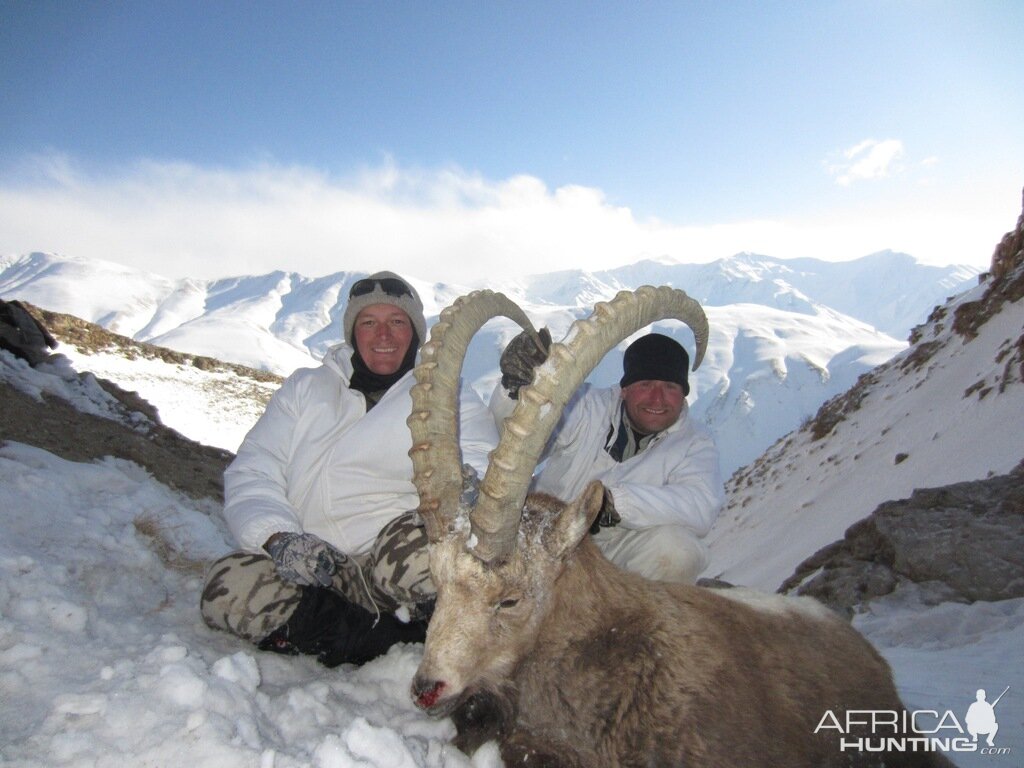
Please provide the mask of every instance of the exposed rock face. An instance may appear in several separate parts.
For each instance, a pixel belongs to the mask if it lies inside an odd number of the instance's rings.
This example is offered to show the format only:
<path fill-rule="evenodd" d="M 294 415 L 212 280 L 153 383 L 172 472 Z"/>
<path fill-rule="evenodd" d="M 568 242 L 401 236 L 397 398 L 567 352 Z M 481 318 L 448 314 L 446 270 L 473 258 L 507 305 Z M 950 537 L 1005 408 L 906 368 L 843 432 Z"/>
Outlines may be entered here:
<path fill-rule="evenodd" d="M 990 271 L 993 277 L 997 279 L 1002 277 L 1024 262 L 1024 203 L 1022 203 L 1022 213 L 1018 220 L 1016 229 L 1006 234 L 996 248 L 994 252 Z"/>
<path fill-rule="evenodd" d="M 841 612 L 851 614 L 857 606 L 893 592 L 910 581 L 922 588 L 920 593 L 936 602 L 951 600 L 967 602 L 1004 600 L 1024 596 L 1024 462 L 1012 473 L 983 480 L 960 483 L 940 488 L 916 490 L 909 499 L 883 503 L 870 516 L 850 527 L 842 540 L 824 548 L 803 563 L 779 591 L 813 596 Z"/>
<path fill-rule="evenodd" d="M 1006 234 L 994 251 L 988 288 L 980 300 L 961 304 L 954 312 L 953 328 L 968 341 L 974 338 L 982 325 L 1009 305 L 1015 304 L 1024 299 L 1024 211 L 1023 209 L 1015 230 Z M 1024 381 L 1024 327 L 1015 341 L 1010 339 L 1001 354 L 1000 362 L 1005 366 L 999 387 L 1001 391 L 1010 384 Z"/>

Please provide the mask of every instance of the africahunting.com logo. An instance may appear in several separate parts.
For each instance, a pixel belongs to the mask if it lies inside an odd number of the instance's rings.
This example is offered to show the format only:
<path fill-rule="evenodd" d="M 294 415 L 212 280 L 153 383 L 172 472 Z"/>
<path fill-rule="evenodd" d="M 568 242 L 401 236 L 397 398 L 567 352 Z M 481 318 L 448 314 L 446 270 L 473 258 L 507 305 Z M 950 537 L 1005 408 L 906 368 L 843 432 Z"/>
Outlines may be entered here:
<path fill-rule="evenodd" d="M 986 755 L 1008 755 L 1012 749 L 996 746 L 995 739 L 999 729 L 995 708 L 1009 689 L 1008 685 L 993 701 L 989 702 L 985 689 L 977 689 L 974 699 L 961 719 L 951 710 L 848 710 L 840 714 L 828 709 L 815 728 L 815 734 L 833 732 L 840 737 L 841 751 L 876 752 L 975 752 Z"/>

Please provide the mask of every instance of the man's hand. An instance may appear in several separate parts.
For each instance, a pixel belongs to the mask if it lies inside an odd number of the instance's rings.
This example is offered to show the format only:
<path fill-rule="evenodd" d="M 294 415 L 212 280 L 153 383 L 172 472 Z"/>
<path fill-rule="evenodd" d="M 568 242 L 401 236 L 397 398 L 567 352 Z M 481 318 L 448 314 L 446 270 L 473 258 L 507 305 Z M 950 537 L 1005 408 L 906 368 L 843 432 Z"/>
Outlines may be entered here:
<path fill-rule="evenodd" d="M 332 547 L 317 536 L 307 533 L 280 532 L 273 535 L 267 541 L 264 548 L 273 560 L 278 573 L 283 580 L 302 585 L 329 587 L 337 570 Z"/>
<path fill-rule="evenodd" d="M 499 366 L 502 374 L 501 383 L 512 399 L 518 399 L 519 388 L 532 382 L 534 369 L 546 360 L 551 343 L 551 336 L 548 328 L 541 328 L 538 333 L 544 349 L 539 348 L 533 334 L 525 330 L 511 340 L 500 357 Z"/>
<path fill-rule="evenodd" d="M 601 508 L 590 529 L 590 534 L 596 534 L 602 527 L 613 527 L 622 521 L 615 508 L 614 500 L 610 491 L 605 488 L 604 494 Z"/>

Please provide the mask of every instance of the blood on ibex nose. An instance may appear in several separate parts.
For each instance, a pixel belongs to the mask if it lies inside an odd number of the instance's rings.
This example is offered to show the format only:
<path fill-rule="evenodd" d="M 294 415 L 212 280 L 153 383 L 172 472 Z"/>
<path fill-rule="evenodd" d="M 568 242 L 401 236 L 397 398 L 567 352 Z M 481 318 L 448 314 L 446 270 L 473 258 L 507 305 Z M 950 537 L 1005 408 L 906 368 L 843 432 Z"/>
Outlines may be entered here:
<path fill-rule="evenodd" d="M 446 686 L 444 682 L 417 681 L 414 686 L 415 702 L 417 706 L 423 709 L 429 709 L 435 705 L 441 693 Z"/>

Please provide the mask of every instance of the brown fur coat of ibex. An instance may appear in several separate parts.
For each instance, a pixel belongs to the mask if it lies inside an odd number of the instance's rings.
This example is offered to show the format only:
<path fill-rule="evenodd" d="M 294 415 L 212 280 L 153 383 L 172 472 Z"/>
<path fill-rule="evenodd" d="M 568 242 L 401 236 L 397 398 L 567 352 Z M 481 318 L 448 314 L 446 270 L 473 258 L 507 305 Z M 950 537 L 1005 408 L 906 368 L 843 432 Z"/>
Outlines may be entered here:
<path fill-rule="evenodd" d="M 451 715 L 459 727 L 458 745 L 469 752 L 490 738 L 499 740 L 506 765 L 585 766 L 702 766 L 706 768 L 949 765 L 940 754 L 927 752 L 881 754 L 841 748 L 841 740 L 898 733 L 843 733 L 819 726 L 828 711 L 843 719 L 848 710 L 903 711 L 886 662 L 847 622 L 809 598 L 794 599 L 739 590 L 713 590 L 649 581 L 616 568 L 603 557 L 587 534 L 601 503 L 602 487 L 595 482 L 569 504 L 544 494 L 525 495 L 530 475 L 567 398 L 611 345 L 655 320 L 673 316 L 688 322 L 697 340 L 696 368 L 707 345 L 707 324 L 699 305 L 679 290 L 643 288 L 597 307 L 591 319 L 575 323 L 563 344 L 556 344 L 507 423 L 475 502 L 467 510 L 455 434 L 456 386 L 468 340 L 491 317 L 503 313 L 530 327 L 520 310 L 499 294 L 483 292 L 459 300 L 441 316 L 418 369 L 411 426 L 416 480 L 431 548 L 431 573 L 439 595 L 412 692 L 417 705 L 434 715 Z"/>

